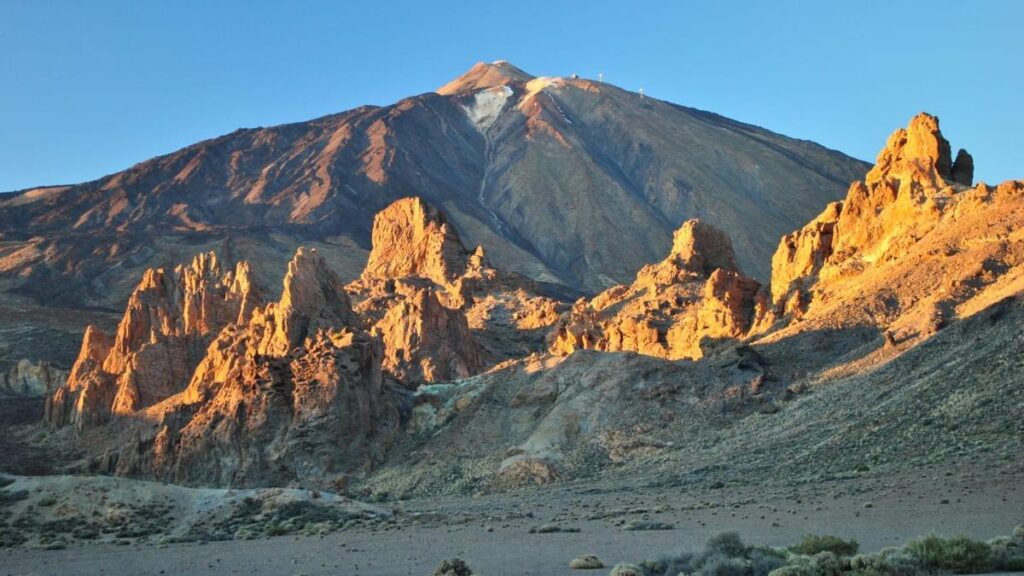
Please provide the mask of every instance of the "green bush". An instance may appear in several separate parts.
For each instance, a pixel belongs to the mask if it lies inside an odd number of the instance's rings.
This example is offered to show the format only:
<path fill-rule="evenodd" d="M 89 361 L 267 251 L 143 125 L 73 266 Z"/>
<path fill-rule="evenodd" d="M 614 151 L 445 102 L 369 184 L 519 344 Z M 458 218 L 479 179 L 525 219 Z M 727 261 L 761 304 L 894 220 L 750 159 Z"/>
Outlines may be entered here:
<path fill-rule="evenodd" d="M 933 535 L 912 540 L 906 547 L 909 554 L 920 561 L 928 569 L 934 571 L 939 570 L 950 571 L 963 574 L 972 573 L 982 573 L 992 569 L 992 551 L 986 543 L 975 541 L 961 535 L 946 539 Z"/>
<path fill-rule="evenodd" d="M 799 555 L 791 557 L 787 565 L 771 572 L 770 576 L 839 576 L 850 571 L 849 560 L 838 556 L 831 552 L 825 551 L 812 556 Z"/>
<path fill-rule="evenodd" d="M 472 576 L 473 572 L 463 560 L 457 558 L 442 561 L 435 570 L 432 576 Z"/>
<path fill-rule="evenodd" d="M 831 552 L 837 556 L 853 556 L 859 551 L 859 545 L 857 541 L 852 539 L 848 541 L 835 536 L 830 535 L 818 536 L 808 534 L 803 537 L 800 543 L 789 547 L 789 550 L 797 554 L 809 556 L 813 556 L 821 552 Z"/>
<path fill-rule="evenodd" d="M 719 554 L 729 558 L 745 557 L 747 553 L 747 548 L 743 543 L 737 532 L 725 532 L 716 535 L 709 539 L 706 546 L 707 555 Z"/>
<path fill-rule="evenodd" d="M 850 559 L 850 565 L 851 571 L 859 576 L 921 576 L 927 572 L 918 560 L 901 549 L 887 549 L 877 554 L 871 555 L 857 555 Z"/>
<path fill-rule="evenodd" d="M 991 560 L 993 565 L 993 569 L 1002 571 L 1013 572 L 1024 571 L 1024 532 L 1019 537 L 1016 531 L 1013 537 L 1004 537 L 991 540 L 988 543 L 991 553 Z"/>
<path fill-rule="evenodd" d="M 722 554 L 714 554 L 705 559 L 697 573 L 702 576 L 747 576 L 748 572 L 748 565 L 747 561 L 739 557 L 729 557 Z"/>
<path fill-rule="evenodd" d="M 755 546 L 750 548 L 748 553 L 749 557 L 751 571 L 753 576 L 766 576 L 773 571 L 786 565 L 788 558 L 788 553 L 784 550 L 780 550 L 767 547 Z"/>

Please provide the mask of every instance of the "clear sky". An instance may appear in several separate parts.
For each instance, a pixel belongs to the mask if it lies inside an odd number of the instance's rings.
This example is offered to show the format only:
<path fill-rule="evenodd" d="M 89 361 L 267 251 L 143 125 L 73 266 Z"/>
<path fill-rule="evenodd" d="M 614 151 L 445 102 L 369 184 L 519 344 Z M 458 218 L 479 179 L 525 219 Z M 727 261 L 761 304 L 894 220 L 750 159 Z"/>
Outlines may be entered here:
<path fill-rule="evenodd" d="M 628 89 L 644 88 L 648 95 L 712 111 L 789 135 L 812 140 L 871 161 L 890 132 L 922 109 L 937 115 L 954 148 L 965 147 L 975 156 L 976 176 L 990 183 L 1024 175 L 1024 0 L 844 1 L 579 1 L 309 1 L 297 2 L 158 0 L 92 1 L 0 0 L 0 190 L 92 180 L 146 159 L 242 127 L 264 126 L 308 119 L 365 104 L 385 104 L 438 87 L 481 60 L 505 59 L 533 74 L 597 76 Z"/>

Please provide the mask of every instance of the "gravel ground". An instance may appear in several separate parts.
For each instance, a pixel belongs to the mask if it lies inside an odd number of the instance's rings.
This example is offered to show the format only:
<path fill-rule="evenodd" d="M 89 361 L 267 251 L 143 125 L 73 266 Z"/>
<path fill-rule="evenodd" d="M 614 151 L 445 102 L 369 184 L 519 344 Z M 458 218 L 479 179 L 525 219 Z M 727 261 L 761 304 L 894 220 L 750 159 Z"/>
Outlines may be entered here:
<path fill-rule="evenodd" d="M 428 575 L 442 559 L 463 557 L 477 573 L 489 576 L 580 574 L 567 568 L 569 560 L 583 553 L 597 554 L 606 565 L 655 557 L 666 552 L 699 549 L 711 534 L 734 529 L 749 543 L 780 545 L 793 543 L 806 533 L 829 533 L 859 540 L 863 551 L 873 551 L 930 532 L 947 535 L 962 533 L 982 539 L 1008 534 L 1016 524 L 1024 523 L 1024 479 L 1010 470 L 995 475 L 932 475 L 858 479 L 817 484 L 797 488 L 757 487 L 689 493 L 660 489 L 632 489 L 571 486 L 473 498 L 447 498 L 396 502 L 396 521 L 372 528 L 303 537 L 285 536 L 261 540 L 177 544 L 77 545 L 61 550 L 12 549 L 0 551 L 0 574 L 133 574 L 305 574 Z M 672 530 L 626 531 L 620 526 L 631 520 L 652 520 L 674 524 Z M 529 528 L 547 524 L 576 529 L 580 532 L 530 533 Z"/>

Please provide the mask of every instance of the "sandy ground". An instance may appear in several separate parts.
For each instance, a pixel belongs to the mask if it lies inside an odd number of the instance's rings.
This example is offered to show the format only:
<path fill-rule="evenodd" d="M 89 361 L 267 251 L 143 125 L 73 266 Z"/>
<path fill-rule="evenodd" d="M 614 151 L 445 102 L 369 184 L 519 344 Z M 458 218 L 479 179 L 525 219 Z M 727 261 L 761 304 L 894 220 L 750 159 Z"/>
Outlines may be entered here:
<path fill-rule="evenodd" d="M 1013 473 L 992 475 L 914 475 L 893 479 L 857 479 L 790 488 L 760 487 L 690 493 L 661 489 L 602 489 L 584 485 L 473 498 L 450 498 L 392 503 L 399 510 L 393 527 L 340 532 L 318 537 L 285 536 L 262 540 L 180 544 L 86 545 L 51 551 L 18 549 L 0 551 L 0 574 L 155 574 L 306 574 L 427 575 L 444 558 L 461 557 L 479 574 L 490 576 L 580 574 L 567 568 L 569 560 L 583 553 L 597 554 L 607 565 L 656 557 L 667 552 L 699 549 L 711 534 L 735 529 L 747 542 L 779 546 L 793 543 L 806 533 L 829 533 L 859 540 L 863 551 L 873 551 L 930 532 L 947 535 L 963 533 L 982 539 L 1008 534 L 1016 524 L 1024 523 L 1024 479 Z M 675 529 L 659 531 L 625 531 L 618 525 L 639 518 L 674 523 Z M 528 529 L 545 523 L 580 529 L 575 533 L 530 534 Z"/>

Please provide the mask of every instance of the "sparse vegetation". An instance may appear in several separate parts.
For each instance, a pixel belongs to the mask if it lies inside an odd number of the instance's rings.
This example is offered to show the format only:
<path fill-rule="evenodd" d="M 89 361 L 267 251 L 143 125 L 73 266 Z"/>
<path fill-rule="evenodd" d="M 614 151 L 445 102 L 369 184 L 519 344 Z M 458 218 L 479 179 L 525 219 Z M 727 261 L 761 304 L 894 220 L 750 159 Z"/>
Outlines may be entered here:
<path fill-rule="evenodd" d="M 432 576 L 472 576 L 473 572 L 463 560 L 457 558 L 442 561 L 434 571 Z"/>
<path fill-rule="evenodd" d="M 991 570 L 993 566 L 991 549 L 987 543 L 972 540 L 965 536 L 955 536 L 951 538 L 942 538 L 934 535 L 930 535 L 910 541 L 907 546 L 908 553 L 921 562 L 923 566 L 932 571 L 949 571 L 962 574 L 987 572 Z"/>
<path fill-rule="evenodd" d="M 669 523 L 654 521 L 633 520 L 629 522 L 622 527 L 623 530 L 632 531 L 659 530 L 670 530 L 674 529 L 674 525 Z"/>
<path fill-rule="evenodd" d="M 645 572 L 644 569 L 637 565 L 622 563 L 624 564 L 619 564 L 614 567 L 609 574 L 609 576 L 645 576 Z"/>
<path fill-rule="evenodd" d="M 783 549 L 745 545 L 735 532 L 722 533 L 711 538 L 703 551 L 625 565 L 624 572 L 612 571 L 611 575 L 672 576 L 682 573 L 706 576 L 919 576 L 938 573 L 956 573 L 961 574 L 1024 570 L 1024 527 L 1018 526 L 1011 537 L 997 538 L 987 543 L 960 536 L 947 538 L 931 535 L 915 539 L 902 548 L 887 548 L 875 554 L 858 554 L 858 542 L 833 536 L 806 535 L 799 543 Z"/>
<path fill-rule="evenodd" d="M 789 550 L 796 554 L 812 556 L 821 552 L 831 552 L 838 556 L 851 556 L 857 553 L 859 548 L 858 542 L 852 539 L 848 541 L 832 535 L 818 536 L 809 534 L 804 536 L 800 543 L 789 547 Z"/>
<path fill-rule="evenodd" d="M 565 527 L 554 524 L 545 524 L 538 527 L 532 527 L 529 529 L 529 533 L 545 534 L 552 533 L 571 533 L 580 532 L 580 528 L 570 527 Z"/>

